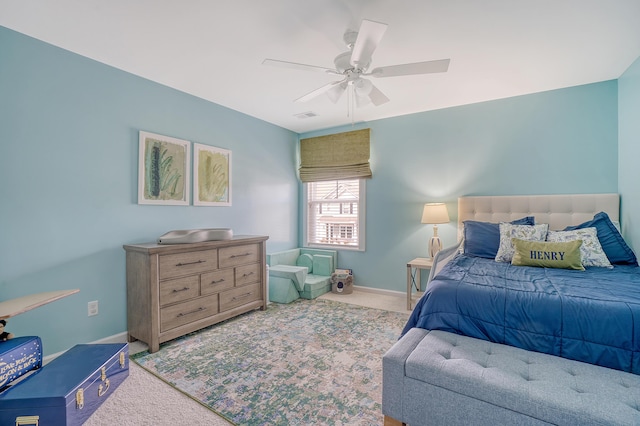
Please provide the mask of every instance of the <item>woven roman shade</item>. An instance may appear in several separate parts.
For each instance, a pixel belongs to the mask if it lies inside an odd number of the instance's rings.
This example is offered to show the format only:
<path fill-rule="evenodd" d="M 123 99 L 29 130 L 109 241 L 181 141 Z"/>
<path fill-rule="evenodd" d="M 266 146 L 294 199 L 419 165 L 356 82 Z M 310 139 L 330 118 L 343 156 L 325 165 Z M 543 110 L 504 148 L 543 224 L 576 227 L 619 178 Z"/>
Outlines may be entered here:
<path fill-rule="evenodd" d="M 370 128 L 348 132 L 305 139 L 300 140 L 300 152 L 301 162 L 299 170 L 301 182 L 312 182 L 344 179 L 371 178 L 372 174 L 369 163 L 370 151 Z"/>

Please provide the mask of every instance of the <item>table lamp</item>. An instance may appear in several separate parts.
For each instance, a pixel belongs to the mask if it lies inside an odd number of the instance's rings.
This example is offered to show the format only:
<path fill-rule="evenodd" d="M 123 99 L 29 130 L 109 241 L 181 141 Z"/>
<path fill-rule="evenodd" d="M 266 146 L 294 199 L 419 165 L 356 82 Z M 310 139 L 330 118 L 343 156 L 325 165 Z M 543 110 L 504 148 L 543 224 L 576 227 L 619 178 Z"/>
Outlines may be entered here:
<path fill-rule="evenodd" d="M 445 203 L 426 203 L 424 206 L 421 223 L 428 224 L 433 224 L 433 235 L 429 241 L 429 255 L 432 259 L 437 252 L 442 249 L 442 244 L 437 232 L 437 224 L 447 223 L 450 221 L 447 209 Z"/>

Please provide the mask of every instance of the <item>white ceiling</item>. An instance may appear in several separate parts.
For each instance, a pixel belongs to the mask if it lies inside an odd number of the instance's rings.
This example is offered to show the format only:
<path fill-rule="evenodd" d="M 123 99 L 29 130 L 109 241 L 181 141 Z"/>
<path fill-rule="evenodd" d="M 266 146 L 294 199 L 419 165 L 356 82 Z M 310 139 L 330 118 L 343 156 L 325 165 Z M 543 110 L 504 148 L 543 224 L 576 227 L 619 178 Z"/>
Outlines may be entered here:
<path fill-rule="evenodd" d="M 590 83 L 618 78 L 640 55 L 640 0 L 179 0 L 0 0 L 0 25 L 123 70 L 300 133 L 361 121 L 366 121 Z M 265 66 L 261 62 L 269 58 L 333 68 L 333 57 L 347 50 L 341 38 L 346 29 L 357 29 L 363 18 L 388 24 L 388 28 L 373 57 L 371 68 L 396 64 L 451 58 L 448 73 L 374 79 L 374 84 L 392 100 L 378 107 L 370 105 L 356 110 L 354 116 L 349 118 L 346 95 L 335 105 L 324 95 L 305 103 L 293 103 L 295 99 L 337 78 L 327 74 Z M 301 119 L 294 114 L 313 111 L 317 117 Z"/>

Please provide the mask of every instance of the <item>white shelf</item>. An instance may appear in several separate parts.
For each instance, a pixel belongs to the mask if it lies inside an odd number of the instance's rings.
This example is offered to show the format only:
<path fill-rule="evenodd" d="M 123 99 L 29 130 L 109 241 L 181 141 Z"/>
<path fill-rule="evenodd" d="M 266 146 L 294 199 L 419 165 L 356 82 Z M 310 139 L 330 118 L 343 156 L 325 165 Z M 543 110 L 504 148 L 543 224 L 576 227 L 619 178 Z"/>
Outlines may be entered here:
<path fill-rule="evenodd" d="M 68 296 L 79 292 L 79 289 L 72 289 L 68 290 L 63 290 L 33 294 L 0 302 L 0 319 L 6 319 L 28 311 Z"/>

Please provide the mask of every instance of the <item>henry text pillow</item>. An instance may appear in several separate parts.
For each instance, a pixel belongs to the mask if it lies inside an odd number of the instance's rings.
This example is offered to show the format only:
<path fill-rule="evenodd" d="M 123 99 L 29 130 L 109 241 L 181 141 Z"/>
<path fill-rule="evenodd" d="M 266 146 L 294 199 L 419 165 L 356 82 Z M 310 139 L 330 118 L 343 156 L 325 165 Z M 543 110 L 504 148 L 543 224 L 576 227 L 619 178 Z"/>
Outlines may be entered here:
<path fill-rule="evenodd" d="M 518 266 L 532 266 L 552 268 L 558 268 L 580 270 L 584 270 L 581 259 L 581 255 L 580 248 L 582 244 L 582 240 L 577 240 L 566 242 L 548 242 L 519 240 L 514 238 L 512 242 L 514 246 L 514 252 L 512 264 Z"/>
<path fill-rule="evenodd" d="M 512 242 L 513 238 L 530 241 L 545 241 L 548 230 L 548 224 L 530 225 L 516 225 L 504 222 L 499 224 L 500 230 L 500 245 L 497 253 L 495 259 L 498 262 L 511 262 L 513 256 L 514 250 Z"/>

